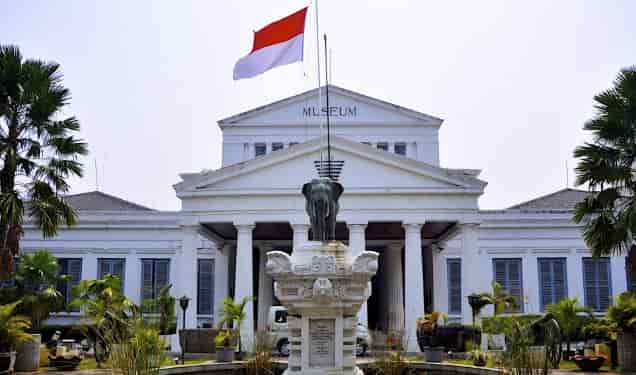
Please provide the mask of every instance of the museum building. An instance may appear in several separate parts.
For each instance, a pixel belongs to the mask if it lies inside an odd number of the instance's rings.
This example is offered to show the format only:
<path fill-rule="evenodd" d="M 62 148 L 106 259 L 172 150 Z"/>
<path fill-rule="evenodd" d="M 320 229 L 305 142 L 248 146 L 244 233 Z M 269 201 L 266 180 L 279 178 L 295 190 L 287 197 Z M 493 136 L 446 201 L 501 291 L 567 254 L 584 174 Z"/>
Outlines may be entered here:
<path fill-rule="evenodd" d="M 578 297 L 581 302 L 601 313 L 611 302 L 611 296 L 636 287 L 636 279 L 629 276 L 624 255 L 592 260 L 578 226 L 571 221 L 573 205 L 586 195 L 582 190 L 566 189 L 501 210 L 479 210 L 478 200 L 486 186 L 476 169 L 447 169 L 439 164 L 439 132 L 441 119 L 330 84 L 330 108 L 318 108 L 318 89 L 309 91 L 218 121 L 223 134 L 222 168 L 182 174 L 174 189 L 182 204 L 180 212 L 157 211 L 98 191 L 67 196 L 80 215 L 78 225 L 70 229 L 62 228 L 56 237 L 45 240 L 30 222 L 25 227 L 24 252 L 47 249 L 59 259 L 62 272 L 71 276 L 65 295 L 70 299 L 69 287 L 82 280 L 113 273 L 121 277 L 125 294 L 135 302 L 154 297 L 165 284 L 173 284 L 173 295 L 192 298 L 186 314 L 187 327 L 214 325 L 222 298 L 256 296 L 243 329 L 266 329 L 269 307 L 276 304 L 272 280 L 264 273 L 265 253 L 274 249 L 288 252 L 311 237 L 301 185 L 318 175 L 315 168 L 326 142 L 321 126 L 328 110 L 332 126 L 332 159 L 343 162 L 339 178 L 344 188 L 335 236 L 357 253 L 365 249 L 379 252 L 379 270 L 372 280 L 372 295 L 358 317 L 373 330 L 403 330 L 414 339 L 416 319 L 426 311 L 436 310 L 446 313 L 451 321 L 471 323 L 471 312 L 466 295 L 490 290 L 494 279 L 518 299 L 517 312 L 535 313 L 564 296 Z M 74 322 L 81 312 L 68 312 L 54 316 L 56 322 Z M 416 340 L 409 340 L 412 351 Z"/>

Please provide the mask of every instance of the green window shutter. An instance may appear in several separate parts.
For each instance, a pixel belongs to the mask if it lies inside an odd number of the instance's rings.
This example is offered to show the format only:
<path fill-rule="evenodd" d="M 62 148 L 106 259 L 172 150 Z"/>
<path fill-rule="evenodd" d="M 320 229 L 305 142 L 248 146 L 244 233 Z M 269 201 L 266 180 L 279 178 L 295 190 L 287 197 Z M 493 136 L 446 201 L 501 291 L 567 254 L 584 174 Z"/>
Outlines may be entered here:
<path fill-rule="evenodd" d="M 461 314 L 462 303 L 461 280 L 461 259 L 448 259 L 447 262 L 448 298 L 448 308 L 450 314 Z"/>
<path fill-rule="evenodd" d="M 214 310 L 213 302 L 214 300 L 214 259 L 198 259 L 198 276 L 197 311 L 198 314 L 207 315 L 212 315 Z"/>

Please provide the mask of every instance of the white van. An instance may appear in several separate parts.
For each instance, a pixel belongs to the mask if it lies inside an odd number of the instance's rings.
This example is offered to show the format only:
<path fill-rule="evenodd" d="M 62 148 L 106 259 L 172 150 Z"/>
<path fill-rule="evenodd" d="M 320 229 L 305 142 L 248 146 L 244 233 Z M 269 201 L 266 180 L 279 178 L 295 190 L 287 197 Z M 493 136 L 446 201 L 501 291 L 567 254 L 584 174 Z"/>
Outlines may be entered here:
<path fill-rule="evenodd" d="M 271 306 L 268 321 L 268 330 L 272 336 L 275 349 L 281 356 L 289 356 L 290 352 L 289 345 L 289 331 L 287 321 L 287 309 L 282 306 Z M 358 322 L 356 329 L 356 340 L 357 344 L 356 349 L 356 356 L 362 356 L 366 355 L 371 344 L 371 339 L 367 328 Z"/>

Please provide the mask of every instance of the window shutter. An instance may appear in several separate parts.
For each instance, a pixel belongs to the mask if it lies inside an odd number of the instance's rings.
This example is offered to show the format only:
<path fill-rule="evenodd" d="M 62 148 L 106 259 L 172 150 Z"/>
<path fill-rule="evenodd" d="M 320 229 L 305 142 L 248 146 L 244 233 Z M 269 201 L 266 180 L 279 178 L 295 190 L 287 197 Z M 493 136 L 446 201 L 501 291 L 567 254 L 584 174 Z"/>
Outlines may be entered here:
<path fill-rule="evenodd" d="M 610 264 L 609 259 L 600 259 L 597 261 L 598 273 L 598 288 L 599 308 L 601 312 L 607 310 L 611 302 L 610 269 Z"/>
<path fill-rule="evenodd" d="M 169 260 L 156 260 L 155 267 L 155 286 L 153 299 L 157 297 L 161 289 L 166 286 L 169 282 Z"/>
<path fill-rule="evenodd" d="M 596 288 L 597 281 L 596 278 L 596 269 L 594 261 L 591 259 L 583 259 L 584 293 L 585 305 L 598 311 L 599 309 L 598 296 Z"/>
<path fill-rule="evenodd" d="M 552 303 L 556 303 L 567 296 L 567 283 L 566 260 L 564 259 L 554 259 L 552 263 L 553 279 L 554 290 L 553 294 L 553 298 L 554 298 Z"/>
<path fill-rule="evenodd" d="M 497 259 L 493 260 L 494 264 L 494 271 L 495 281 L 501 285 L 502 287 L 506 288 L 507 283 L 506 274 L 506 264 L 505 260 L 501 260 Z"/>
<path fill-rule="evenodd" d="M 448 285 L 448 299 L 449 313 L 454 314 L 461 314 L 462 299 L 461 290 L 461 259 L 447 259 Z"/>
<path fill-rule="evenodd" d="M 507 288 L 509 293 L 516 298 L 517 309 L 514 311 L 523 311 L 523 302 L 522 279 L 521 260 L 513 259 L 508 262 L 508 276 L 509 284 Z"/>
<path fill-rule="evenodd" d="M 153 267 L 153 260 L 142 260 L 142 300 L 147 300 L 153 298 L 153 272 L 154 274 Z"/>
<path fill-rule="evenodd" d="M 539 269 L 541 297 L 541 309 L 544 310 L 547 305 L 554 302 L 554 295 L 552 287 L 552 274 L 551 263 L 546 259 L 539 259 Z"/>
<path fill-rule="evenodd" d="M 198 292 L 197 297 L 198 305 L 198 314 L 204 314 L 209 315 L 213 314 L 213 302 L 214 280 L 214 260 L 210 259 L 200 259 L 198 263 Z"/>
<path fill-rule="evenodd" d="M 68 286 L 66 298 L 66 303 L 70 303 L 73 298 L 73 287 L 79 284 L 81 280 L 82 264 L 82 259 L 68 259 L 68 274 L 70 278 L 68 282 Z M 79 308 L 75 308 L 71 311 L 79 311 Z"/>
<path fill-rule="evenodd" d="M 124 287 L 125 267 L 125 261 L 122 259 L 114 259 L 111 263 L 111 274 L 115 275 L 119 277 L 122 290 L 122 292 Z"/>

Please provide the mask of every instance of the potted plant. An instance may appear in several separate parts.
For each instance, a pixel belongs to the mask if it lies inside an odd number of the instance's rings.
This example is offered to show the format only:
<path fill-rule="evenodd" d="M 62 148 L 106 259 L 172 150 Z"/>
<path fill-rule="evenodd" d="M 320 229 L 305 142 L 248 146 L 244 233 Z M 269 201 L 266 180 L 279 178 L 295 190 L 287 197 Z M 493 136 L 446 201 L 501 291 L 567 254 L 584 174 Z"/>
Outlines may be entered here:
<path fill-rule="evenodd" d="M 473 349 L 473 350 L 469 352 L 469 359 L 473 360 L 473 365 L 476 366 L 482 367 L 486 365 L 488 358 L 488 354 L 485 352 L 479 349 Z"/>
<path fill-rule="evenodd" d="M 25 342 L 32 340 L 32 336 L 25 332 L 31 326 L 30 321 L 27 317 L 15 314 L 17 307 L 20 303 L 19 301 L 5 305 L 0 305 L 0 373 L 9 373 L 13 371 L 16 355 L 15 348 Z"/>
<path fill-rule="evenodd" d="M 57 289 L 58 283 L 67 281 L 67 278 L 58 274 L 58 263 L 56 258 L 47 251 L 40 251 L 22 256 L 15 276 L 16 291 L 22 302 L 18 309 L 20 313 L 29 317 L 31 322 L 30 331 L 33 335 L 33 340 L 24 343 L 17 349 L 16 371 L 35 371 L 40 367 L 41 357 L 46 358 L 47 350 L 41 342 L 40 332 L 43 321 L 50 317 L 50 313 L 62 310 L 63 296 Z M 45 353 L 43 357 L 40 352 Z"/>
<path fill-rule="evenodd" d="M 614 304 L 609 307 L 606 314 L 606 319 L 614 326 L 617 333 L 618 351 L 618 361 L 623 371 L 629 372 L 636 371 L 636 296 L 630 292 L 623 292 L 614 298 Z"/>
<path fill-rule="evenodd" d="M 222 307 L 220 311 L 220 319 L 218 325 L 221 329 L 225 324 L 228 328 L 232 328 L 236 331 L 237 343 L 237 350 L 239 359 L 242 355 L 241 328 L 242 324 L 246 318 L 245 306 L 254 298 L 250 297 L 245 297 L 238 302 L 236 302 L 231 298 L 227 297 L 222 302 Z M 253 335 L 253 332 L 249 333 Z"/>
<path fill-rule="evenodd" d="M 599 355 L 577 355 L 572 357 L 578 368 L 585 372 L 597 372 L 606 360 L 605 356 Z"/>
<path fill-rule="evenodd" d="M 441 313 L 434 311 L 419 318 L 418 318 L 416 323 L 417 329 L 418 343 L 422 351 L 425 355 L 426 361 L 440 363 L 442 359 L 443 347 L 439 346 L 439 341 L 437 335 L 437 330 L 439 318 L 441 317 Z"/>
<path fill-rule="evenodd" d="M 217 362 L 230 362 L 234 361 L 235 348 L 234 337 L 232 330 L 228 329 L 223 329 L 225 330 L 220 330 L 215 338 L 215 342 L 216 358 Z"/>

